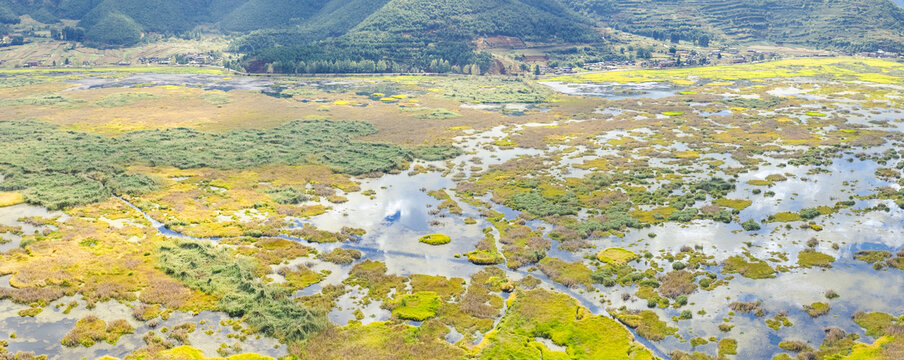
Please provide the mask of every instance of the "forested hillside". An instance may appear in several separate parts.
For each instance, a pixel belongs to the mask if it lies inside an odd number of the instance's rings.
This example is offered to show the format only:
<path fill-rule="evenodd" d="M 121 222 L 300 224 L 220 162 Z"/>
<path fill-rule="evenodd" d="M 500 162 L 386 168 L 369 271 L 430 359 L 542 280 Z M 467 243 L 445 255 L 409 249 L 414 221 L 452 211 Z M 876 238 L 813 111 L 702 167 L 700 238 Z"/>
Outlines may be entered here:
<path fill-rule="evenodd" d="M 550 42 L 557 41 L 591 41 L 596 40 L 585 20 L 577 16 L 559 2 L 547 0 L 436 0 L 432 1 L 414 0 L 393 0 L 368 17 L 352 31 L 363 32 L 370 31 L 413 34 L 421 32 L 435 32 L 447 37 L 460 37 L 468 39 L 481 35 L 506 35 L 519 37 L 524 39 Z"/>
<path fill-rule="evenodd" d="M 826 1 L 796 0 L 758 0 L 752 1 L 706 0 L 565 0 L 573 7 L 607 25 L 628 32 L 665 40 L 705 41 L 718 40 L 733 43 L 765 41 L 854 51 L 883 49 L 888 50 L 904 50 L 904 10 L 889 0 L 848 0 Z"/>
<path fill-rule="evenodd" d="M 639 35 L 672 42 L 690 42 L 704 46 L 762 43 L 782 44 L 848 51 L 904 51 L 904 9 L 889 0 L 761 0 L 741 1 L 717 0 L 286 0 L 0 0 L 0 24 L 15 24 L 24 13 L 43 23 L 57 24 L 60 19 L 77 20 L 77 30 L 62 32 L 93 47 L 129 46 L 151 38 L 145 34 L 180 35 L 202 27 L 234 35 L 233 49 L 248 55 L 239 65 L 255 71 L 304 72 L 437 71 L 455 70 L 467 73 L 490 66 L 487 56 L 473 52 L 472 40 L 485 36 L 507 36 L 530 42 L 550 44 L 576 43 L 606 46 L 599 29 L 608 27 Z"/>
<path fill-rule="evenodd" d="M 555 43 L 570 42 L 600 42 L 602 37 L 593 29 L 589 20 L 578 15 L 556 0 L 429 0 L 352 1 L 348 2 L 333 0 L 323 6 L 318 13 L 290 29 L 258 31 L 237 41 L 236 49 L 252 53 L 248 65 L 253 72 L 265 70 L 260 64 L 271 64 L 275 72 L 398 72 L 421 71 L 446 72 L 454 70 L 467 73 L 486 71 L 490 63 L 489 55 L 473 53 L 469 44 L 473 37 L 499 35 L 518 37 L 525 40 Z"/>

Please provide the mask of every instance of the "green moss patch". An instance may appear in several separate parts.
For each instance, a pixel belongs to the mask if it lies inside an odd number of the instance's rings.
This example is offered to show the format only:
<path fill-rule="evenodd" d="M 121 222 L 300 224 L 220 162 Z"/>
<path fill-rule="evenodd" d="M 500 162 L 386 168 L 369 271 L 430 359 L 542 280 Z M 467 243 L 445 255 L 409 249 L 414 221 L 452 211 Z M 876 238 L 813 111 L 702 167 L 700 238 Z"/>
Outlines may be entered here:
<path fill-rule="evenodd" d="M 430 291 L 424 291 L 402 296 L 397 302 L 397 306 L 392 311 L 393 315 L 406 320 L 422 321 L 435 316 L 440 305 L 440 299 L 436 292 Z"/>
<path fill-rule="evenodd" d="M 608 248 L 601 251 L 597 254 L 597 259 L 603 262 L 614 265 L 619 266 L 623 265 L 637 258 L 637 256 L 634 252 L 621 248 Z"/>
<path fill-rule="evenodd" d="M 775 184 L 772 181 L 759 179 L 748 180 L 747 183 L 748 185 L 757 186 L 771 186 Z"/>
<path fill-rule="evenodd" d="M 207 360 L 218 360 L 224 358 L 216 357 L 211 358 L 205 356 L 201 350 L 185 345 L 177 347 L 163 351 L 162 351 L 156 355 L 161 359 L 174 359 Z M 265 356 L 253 353 L 244 353 L 227 357 L 225 360 L 275 360 L 271 357 Z"/>
<path fill-rule="evenodd" d="M 882 262 L 891 257 L 892 255 L 889 251 L 879 250 L 863 250 L 855 252 L 854 256 L 855 259 L 871 264 L 874 264 Z"/>
<path fill-rule="evenodd" d="M 90 347 L 99 341 L 105 341 L 111 344 L 115 344 L 120 337 L 125 334 L 130 334 L 135 330 L 127 321 L 121 319 L 113 321 L 108 324 L 104 321 L 92 315 L 90 315 L 78 321 L 75 326 L 61 341 L 64 346 L 71 347 L 81 346 Z"/>
<path fill-rule="evenodd" d="M 782 327 L 788 327 L 793 326 L 793 324 L 784 313 L 774 315 L 773 319 L 766 319 L 765 321 L 768 327 L 772 328 L 774 330 L 778 330 Z"/>
<path fill-rule="evenodd" d="M 650 310 L 637 311 L 625 310 L 615 314 L 616 318 L 627 326 L 636 330 L 638 334 L 649 340 L 658 341 L 676 333 L 678 329 L 667 326 L 666 322 L 662 321 L 656 313 Z"/>
<path fill-rule="evenodd" d="M 737 273 L 747 278 L 758 279 L 770 278 L 775 277 L 775 270 L 764 261 L 752 258 L 747 259 L 741 256 L 733 256 L 723 261 L 723 271 L 726 273 Z"/>
<path fill-rule="evenodd" d="M 447 235 L 439 234 L 428 234 L 430 235 L 425 235 L 420 238 L 419 241 L 430 245 L 442 245 L 447 244 L 451 242 L 451 238 Z"/>
<path fill-rule="evenodd" d="M 486 345 L 477 358 L 484 359 L 532 359 L 545 358 L 602 359 L 629 359 L 644 360 L 653 359 L 652 354 L 641 345 L 635 342 L 632 335 L 615 321 L 605 316 L 594 315 L 567 295 L 540 289 L 516 292 L 509 301 L 509 309 L 495 331 L 488 333 L 485 339 Z M 560 346 L 565 347 L 567 356 L 550 351 L 539 343 L 535 338 L 545 338 Z"/>
<path fill-rule="evenodd" d="M 592 271 L 580 261 L 569 263 L 556 258 L 546 257 L 540 261 L 538 266 L 542 272 L 554 281 L 570 287 L 579 285 L 583 285 L 588 289 L 592 287 L 591 275 Z"/>
<path fill-rule="evenodd" d="M 820 302 L 815 302 L 809 305 L 804 305 L 803 310 L 807 312 L 811 317 L 818 317 L 827 314 L 831 308 L 829 304 Z"/>
<path fill-rule="evenodd" d="M 829 255 L 810 249 L 802 250 L 798 255 L 798 260 L 797 262 L 799 266 L 808 268 L 813 267 L 819 267 L 830 268 L 832 267 L 831 263 L 835 261 L 835 258 Z"/>
<path fill-rule="evenodd" d="M 727 199 L 721 198 L 723 199 L 717 199 L 713 201 L 713 204 L 719 206 L 731 208 L 739 211 L 743 210 L 752 205 L 752 200 L 739 200 Z"/>
<path fill-rule="evenodd" d="M 799 221 L 803 220 L 801 216 L 797 213 L 787 212 L 782 212 L 769 216 L 769 220 L 776 222 L 788 222 Z"/>
<path fill-rule="evenodd" d="M 883 335 L 888 327 L 896 323 L 900 323 L 902 322 L 891 315 L 885 313 L 877 312 L 866 313 L 862 312 L 857 312 L 853 315 L 853 319 L 856 324 L 864 329 L 867 335 L 875 337 Z"/>

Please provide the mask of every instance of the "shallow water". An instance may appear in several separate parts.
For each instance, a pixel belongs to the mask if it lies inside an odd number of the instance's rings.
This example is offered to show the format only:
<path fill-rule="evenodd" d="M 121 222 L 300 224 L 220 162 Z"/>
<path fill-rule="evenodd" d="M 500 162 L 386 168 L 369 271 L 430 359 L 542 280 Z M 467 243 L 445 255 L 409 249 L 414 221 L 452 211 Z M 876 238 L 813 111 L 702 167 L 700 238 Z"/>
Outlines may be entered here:
<path fill-rule="evenodd" d="M 64 297 L 52 303 L 42 312 L 34 317 L 20 317 L 15 313 L 29 306 L 14 304 L 8 301 L 0 301 L 0 335 L 9 342 L 8 350 L 13 353 L 21 351 L 49 355 L 50 359 L 95 358 L 111 356 L 120 358 L 145 345 L 142 337 L 149 331 L 170 328 L 183 323 L 192 322 L 196 324 L 196 330 L 188 336 L 192 346 L 203 351 L 206 356 L 217 356 L 217 349 L 223 342 L 231 345 L 239 341 L 229 337 L 229 334 L 238 335 L 242 334 L 228 325 L 221 325 L 221 321 L 231 319 L 224 313 L 204 311 L 196 315 L 175 311 L 167 320 L 163 320 L 153 328 L 132 318 L 132 309 L 125 304 L 110 301 L 96 304 L 96 309 L 87 309 L 84 301 L 74 297 Z M 59 342 L 72 328 L 78 320 L 89 315 L 94 315 L 105 321 L 120 319 L 127 319 L 135 329 L 133 334 L 123 335 L 114 346 L 102 341 L 89 348 L 83 347 L 66 348 Z M 243 351 L 277 357 L 287 355 L 287 349 L 273 338 L 249 336 L 245 341 L 240 341 Z M 80 304 L 68 314 L 63 314 L 64 305 L 74 301 Z M 11 338 L 10 334 L 16 334 L 16 338 Z M 212 331 L 210 335 L 205 332 Z"/>
<path fill-rule="evenodd" d="M 271 91 L 275 81 L 263 78 L 200 74 L 163 74 L 147 73 L 145 74 L 136 74 L 125 77 L 92 77 L 66 81 L 66 82 L 79 85 L 66 90 L 70 91 L 106 88 L 133 88 L 147 86 L 184 86 L 209 90 L 221 90 L 225 91 L 234 90 Z"/>
<path fill-rule="evenodd" d="M 624 84 L 614 83 L 584 83 L 580 84 L 556 82 L 539 82 L 542 84 L 549 86 L 555 91 L 570 95 L 600 97 L 610 100 L 617 100 L 641 98 L 647 98 L 658 99 L 675 95 L 683 89 L 669 84 L 656 82 Z"/>

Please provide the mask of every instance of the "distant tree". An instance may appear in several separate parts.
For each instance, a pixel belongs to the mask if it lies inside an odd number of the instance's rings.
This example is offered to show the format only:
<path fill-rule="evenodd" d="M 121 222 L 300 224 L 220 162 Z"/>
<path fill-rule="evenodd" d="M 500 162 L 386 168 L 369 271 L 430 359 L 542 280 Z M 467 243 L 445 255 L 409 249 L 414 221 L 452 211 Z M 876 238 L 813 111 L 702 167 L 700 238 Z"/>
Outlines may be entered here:
<path fill-rule="evenodd" d="M 698 39 L 698 45 L 704 47 L 708 47 L 710 43 L 710 38 L 706 35 L 704 35 L 699 38 Z"/>
<path fill-rule="evenodd" d="M 68 27 L 64 27 L 60 35 L 61 36 L 61 40 L 68 41 L 80 42 L 84 41 L 85 35 L 85 29 L 72 27 L 66 26 Z"/>
<path fill-rule="evenodd" d="M 674 32 L 670 34 L 670 42 L 672 43 L 676 43 L 676 44 L 680 42 L 680 34 Z"/>
<path fill-rule="evenodd" d="M 677 52 L 677 48 L 673 46 L 671 46 L 668 51 L 669 51 L 670 54 L 675 54 Z"/>
<path fill-rule="evenodd" d="M 132 19 L 122 14 L 111 14 L 106 16 L 92 26 L 85 36 L 91 43 L 108 46 L 114 45 L 121 46 L 128 46 L 137 43 L 141 38 L 141 27 Z"/>
<path fill-rule="evenodd" d="M 534 70 L 534 74 L 537 75 L 541 75 L 540 65 L 535 65 Z"/>

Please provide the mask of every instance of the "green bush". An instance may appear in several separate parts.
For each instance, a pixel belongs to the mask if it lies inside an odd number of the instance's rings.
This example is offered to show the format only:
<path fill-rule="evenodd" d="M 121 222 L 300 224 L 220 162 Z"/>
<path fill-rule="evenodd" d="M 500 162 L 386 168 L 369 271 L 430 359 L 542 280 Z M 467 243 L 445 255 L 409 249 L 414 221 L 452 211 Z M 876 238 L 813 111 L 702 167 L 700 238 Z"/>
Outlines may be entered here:
<path fill-rule="evenodd" d="M 302 191 L 290 186 L 270 188 L 264 192 L 271 196 L 276 203 L 283 204 L 298 204 L 309 200 L 310 198 Z"/>
<path fill-rule="evenodd" d="M 761 229 L 761 225 L 752 219 L 746 221 L 741 224 L 744 230 L 749 231 L 756 231 Z"/>

